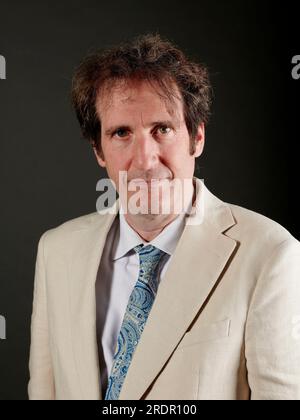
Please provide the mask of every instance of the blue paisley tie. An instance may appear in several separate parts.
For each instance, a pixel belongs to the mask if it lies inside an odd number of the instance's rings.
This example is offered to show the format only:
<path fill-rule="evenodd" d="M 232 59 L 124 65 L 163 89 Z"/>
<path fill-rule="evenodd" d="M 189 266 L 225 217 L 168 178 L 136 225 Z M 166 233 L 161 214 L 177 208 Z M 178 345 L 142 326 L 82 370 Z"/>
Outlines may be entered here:
<path fill-rule="evenodd" d="M 118 398 L 136 347 L 143 331 L 157 292 L 159 263 L 166 253 L 151 245 L 144 246 L 139 244 L 133 249 L 139 254 L 140 266 L 138 279 L 129 298 L 127 306 L 119 334 L 111 372 L 108 381 L 108 385 L 105 397 L 105 400 L 117 400 Z"/>

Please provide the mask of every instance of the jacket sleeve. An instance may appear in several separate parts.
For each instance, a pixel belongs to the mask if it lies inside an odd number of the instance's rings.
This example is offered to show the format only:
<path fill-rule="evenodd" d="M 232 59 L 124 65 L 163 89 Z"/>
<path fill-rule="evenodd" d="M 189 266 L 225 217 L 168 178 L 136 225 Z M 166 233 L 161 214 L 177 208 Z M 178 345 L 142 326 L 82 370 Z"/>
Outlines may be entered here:
<path fill-rule="evenodd" d="M 44 243 L 47 231 L 42 236 L 39 242 L 35 270 L 34 286 L 32 315 L 31 320 L 31 340 L 30 351 L 29 368 L 30 378 L 28 386 L 28 394 L 30 400 L 51 400 L 55 399 L 55 394 L 54 381 L 49 341 L 48 317 L 47 310 L 46 269 L 45 271 L 44 248 Z"/>
<path fill-rule="evenodd" d="M 248 380 L 251 391 L 251 400 L 300 400 L 300 244 L 295 238 L 291 237 L 279 244 L 266 262 L 260 274 L 250 303 L 245 334 L 245 351 L 248 374 Z"/>

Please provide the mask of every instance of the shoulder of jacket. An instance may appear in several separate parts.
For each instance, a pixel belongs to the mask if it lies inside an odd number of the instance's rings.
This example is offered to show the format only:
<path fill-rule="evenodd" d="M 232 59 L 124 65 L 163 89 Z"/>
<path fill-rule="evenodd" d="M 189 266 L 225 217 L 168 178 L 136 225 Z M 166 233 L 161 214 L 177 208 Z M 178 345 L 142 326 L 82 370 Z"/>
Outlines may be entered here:
<path fill-rule="evenodd" d="M 105 218 L 105 216 L 95 212 L 87 214 L 68 220 L 53 228 L 46 230 L 42 235 L 39 242 L 48 243 L 61 243 L 67 241 L 72 238 L 73 232 L 92 228 L 96 225 L 101 225 Z"/>
<path fill-rule="evenodd" d="M 262 214 L 237 205 L 227 203 L 230 207 L 233 216 L 236 222 L 236 224 L 230 229 L 231 233 L 235 233 L 244 237 L 246 235 L 256 240 L 263 239 L 263 242 L 267 243 L 278 244 L 290 239 L 297 242 L 297 241 L 288 230 L 279 223 L 272 219 Z"/>

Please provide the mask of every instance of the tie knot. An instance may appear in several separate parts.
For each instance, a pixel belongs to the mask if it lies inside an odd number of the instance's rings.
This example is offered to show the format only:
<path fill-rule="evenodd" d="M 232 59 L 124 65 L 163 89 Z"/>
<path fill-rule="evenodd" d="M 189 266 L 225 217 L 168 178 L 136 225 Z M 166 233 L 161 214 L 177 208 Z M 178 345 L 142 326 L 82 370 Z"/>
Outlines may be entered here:
<path fill-rule="evenodd" d="M 145 284 L 149 284 L 150 287 L 155 293 L 157 288 L 158 282 L 158 273 L 160 265 L 161 260 L 166 254 L 165 252 L 152 245 L 148 245 L 144 246 L 141 244 L 134 248 L 135 252 L 139 255 L 140 264 L 139 275 L 139 280 Z"/>
<path fill-rule="evenodd" d="M 140 263 L 140 271 L 143 273 L 153 273 L 150 275 L 155 275 L 156 268 L 157 270 L 159 265 L 159 264 L 162 259 L 162 257 L 167 254 L 166 253 L 158 248 L 152 245 L 148 245 L 144 246 L 141 244 L 134 248 L 135 252 L 139 255 Z"/>
<path fill-rule="evenodd" d="M 135 252 L 139 254 L 140 258 L 141 256 L 150 257 L 161 257 L 166 253 L 153 245 L 149 245 L 143 246 L 145 245 L 141 244 L 135 247 L 134 248 Z"/>

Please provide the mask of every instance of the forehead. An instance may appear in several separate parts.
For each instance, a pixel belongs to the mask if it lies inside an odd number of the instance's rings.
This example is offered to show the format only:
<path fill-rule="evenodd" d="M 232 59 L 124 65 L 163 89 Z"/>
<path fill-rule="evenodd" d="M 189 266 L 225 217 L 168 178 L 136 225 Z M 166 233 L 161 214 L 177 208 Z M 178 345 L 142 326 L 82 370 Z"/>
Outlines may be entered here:
<path fill-rule="evenodd" d="M 175 120 L 181 120 L 183 116 L 183 105 L 180 93 L 176 85 L 171 86 L 171 94 L 168 98 L 158 84 L 154 82 L 150 84 L 148 81 L 120 81 L 112 86 L 105 86 L 98 94 L 96 102 L 96 106 L 97 112 L 102 122 L 120 117 L 133 117 L 141 114 L 145 118 L 152 118 L 156 116 L 159 118 L 171 118 Z"/>

